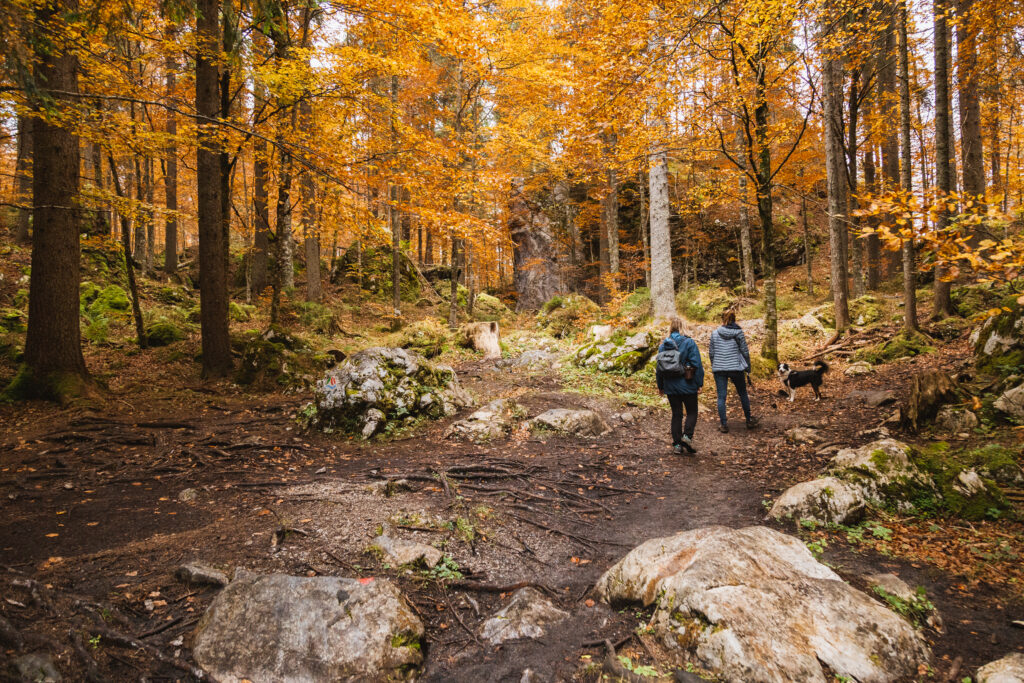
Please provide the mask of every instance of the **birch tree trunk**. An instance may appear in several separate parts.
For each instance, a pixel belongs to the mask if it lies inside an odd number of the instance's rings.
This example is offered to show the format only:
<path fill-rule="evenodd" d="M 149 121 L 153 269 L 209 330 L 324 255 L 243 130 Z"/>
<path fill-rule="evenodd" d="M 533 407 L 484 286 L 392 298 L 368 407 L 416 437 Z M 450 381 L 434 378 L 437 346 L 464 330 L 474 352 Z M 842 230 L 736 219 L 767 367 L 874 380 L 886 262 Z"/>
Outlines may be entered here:
<path fill-rule="evenodd" d="M 756 293 L 756 280 L 753 263 L 750 225 L 747 201 L 748 193 L 747 189 L 748 179 L 746 173 L 746 150 L 741 127 L 737 126 L 736 142 L 737 148 L 737 158 L 741 172 L 739 176 L 738 186 L 739 200 L 739 219 L 741 254 L 741 262 L 745 290 L 748 295 Z"/>
<path fill-rule="evenodd" d="M 165 151 L 164 191 L 165 199 L 164 269 L 165 273 L 173 275 L 177 271 L 178 255 L 177 249 L 178 233 L 177 211 L 178 207 L 178 180 L 177 151 L 177 121 L 175 113 L 168 108 L 166 115 L 165 131 L 167 138 L 167 145 Z M 174 55 L 168 55 L 165 62 L 165 96 L 168 102 L 173 101 L 176 84 L 176 74 L 177 64 Z"/>

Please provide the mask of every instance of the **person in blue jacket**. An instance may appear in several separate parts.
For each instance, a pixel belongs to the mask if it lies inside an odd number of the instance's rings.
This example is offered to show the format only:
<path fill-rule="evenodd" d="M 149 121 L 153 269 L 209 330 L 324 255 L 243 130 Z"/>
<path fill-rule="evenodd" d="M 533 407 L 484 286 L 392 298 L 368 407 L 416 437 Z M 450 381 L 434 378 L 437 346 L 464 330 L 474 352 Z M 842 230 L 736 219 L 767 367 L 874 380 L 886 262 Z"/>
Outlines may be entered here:
<path fill-rule="evenodd" d="M 723 314 L 722 325 L 712 332 L 709 344 L 709 355 L 715 380 L 717 396 L 717 408 L 720 421 L 719 430 L 723 433 L 729 433 L 726 412 L 726 398 L 729 382 L 732 382 L 740 399 L 746 420 L 747 429 L 752 429 L 758 425 L 757 417 L 752 416 L 746 381 L 751 368 L 750 354 L 743 331 L 736 322 L 735 312 L 730 310 Z"/>
<path fill-rule="evenodd" d="M 695 367 L 693 379 L 687 379 L 681 375 L 668 375 L 658 370 L 655 375 L 659 393 L 667 396 L 671 409 L 671 429 L 674 453 L 681 454 L 684 448 L 691 454 L 697 453 L 693 441 L 693 436 L 697 420 L 698 408 L 697 396 L 704 383 L 704 371 L 698 347 L 692 338 L 683 334 L 683 324 L 681 318 L 673 317 L 670 321 L 670 334 L 659 347 L 658 352 L 675 349 L 679 351 L 681 363 Z M 686 416 L 685 426 L 683 424 L 683 413 L 684 407 Z"/>

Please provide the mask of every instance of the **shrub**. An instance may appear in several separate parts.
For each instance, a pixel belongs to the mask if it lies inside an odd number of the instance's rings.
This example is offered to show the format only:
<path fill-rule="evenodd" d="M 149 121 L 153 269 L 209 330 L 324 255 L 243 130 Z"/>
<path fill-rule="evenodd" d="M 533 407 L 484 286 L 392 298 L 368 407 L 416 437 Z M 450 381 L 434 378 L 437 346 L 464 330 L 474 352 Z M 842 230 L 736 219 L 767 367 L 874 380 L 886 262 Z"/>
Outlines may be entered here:
<path fill-rule="evenodd" d="M 599 306 L 587 297 L 577 294 L 557 295 L 544 304 L 537 316 L 537 326 L 557 338 L 570 336 L 581 331 L 600 316 L 601 310 Z"/>
<path fill-rule="evenodd" d="M 396 335 L 394 344 L 399 347 L 415 351 L 428 358 L 433 358 L 452 348 L 454 341 L 454 336 L 443 322 L 433 318 L 427 318 L 410 324 Z"/>

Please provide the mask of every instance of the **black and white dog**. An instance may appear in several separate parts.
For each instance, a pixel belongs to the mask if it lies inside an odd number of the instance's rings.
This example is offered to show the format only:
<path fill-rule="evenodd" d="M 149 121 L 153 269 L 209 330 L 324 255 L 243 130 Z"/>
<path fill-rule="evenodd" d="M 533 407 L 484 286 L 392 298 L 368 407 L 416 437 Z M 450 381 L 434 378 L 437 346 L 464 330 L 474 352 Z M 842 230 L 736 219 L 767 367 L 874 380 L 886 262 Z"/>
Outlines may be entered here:
<path fill-rule="evenodd" d="M 817 401 L 822 398 L 820 391 L 823 381 L 823 375 L 829 371 L 828 364 L 821 360 L 816 360 L 813 369 L 803 370 L 792 370 L 787 363 L 779 363 L 777 370 L 779 378 L 791 401 L 795 399 L 795 389 L 808 385 L 812 387 Z"/>

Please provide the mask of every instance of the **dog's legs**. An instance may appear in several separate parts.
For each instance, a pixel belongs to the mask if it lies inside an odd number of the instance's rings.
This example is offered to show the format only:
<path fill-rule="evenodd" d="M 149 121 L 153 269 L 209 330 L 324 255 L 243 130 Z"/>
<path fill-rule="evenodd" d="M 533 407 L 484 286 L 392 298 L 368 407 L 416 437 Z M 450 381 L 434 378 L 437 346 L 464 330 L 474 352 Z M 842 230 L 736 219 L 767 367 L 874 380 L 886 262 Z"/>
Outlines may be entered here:
<path fill-rule="evenodd" d="M 815 401 L 820 401 L 822 397 L 818 386 L 813 386 L 813 388 L 815 395 Z"/>
<path fill-rule="evenodd" d="M 795 398 L 795 390 L 791 388 L 787 387 L 788 390 L 790 394 L 789 399 L 790 402 L 794 402 Z"/>

